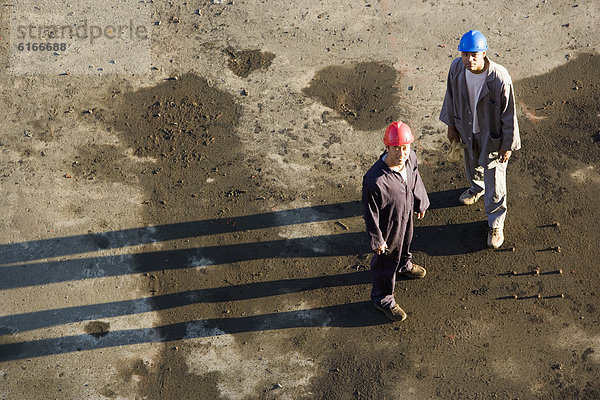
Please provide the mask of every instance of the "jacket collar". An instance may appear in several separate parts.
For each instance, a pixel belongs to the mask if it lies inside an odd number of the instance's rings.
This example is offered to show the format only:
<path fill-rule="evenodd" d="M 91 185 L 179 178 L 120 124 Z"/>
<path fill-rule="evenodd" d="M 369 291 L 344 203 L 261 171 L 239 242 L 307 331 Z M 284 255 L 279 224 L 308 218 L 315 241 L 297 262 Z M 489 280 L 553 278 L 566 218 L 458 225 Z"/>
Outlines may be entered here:
<path fill-rule="evenodd" d="M 482 87 L 478 100 L 482 98 L 487 95 L 490 91 L 487 83 L 493 80 L 493 75 L 496 69 L 496 64 L 492 61 L 486 55 L 484 59 L 488 66 L 485 72 L 487 76 L 486 77 L 485 83 Z M 459 71 L 458 79 L 458 83 L 461 89 L 462 94 L 467 102 L 468 100 L 468 93 L 466 83 L 466 69 L 461 62 L 461 67 Z"/>
<path fill-rule="evenodd" d="M 384 158 L 387 154 L 386 150 L 379 158 L 378 162 L 381 163 L 381 168 L 387 173 L 393 174 L 397 174 L 398 173 L 394 171 L 385 163 Z M 410 180 L 412 178 L 410 173 L 407 171 L 411 171 L 413 167 L 412 166 L 412 154 L 413 150 L 411 148 L 411 155 L 407 160 L 405 164 L 405 169 L 407 172 L 407 180 Z"/>

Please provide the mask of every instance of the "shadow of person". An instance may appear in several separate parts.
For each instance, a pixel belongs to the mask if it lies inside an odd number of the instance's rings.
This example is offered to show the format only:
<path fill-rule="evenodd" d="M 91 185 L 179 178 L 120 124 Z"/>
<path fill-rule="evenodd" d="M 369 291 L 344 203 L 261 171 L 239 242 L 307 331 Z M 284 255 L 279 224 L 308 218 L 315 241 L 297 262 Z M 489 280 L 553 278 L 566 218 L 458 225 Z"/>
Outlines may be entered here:
<path fill-rule="evenodd" d="M 421 251 L 430 256 L 442 256 L 457 255 L 477 252 L 487 248 L 487 244 L 485 240 L 487 229 L 487 221 L 477 221 L 466 223 L 416 227 L 411 249 L 414 251 Z"/>
<path fill-rule="evenodd" d="M 327 327 L 350 328 L 386 324 L 390 322 L 381 312 L 376 312 L 368 300 L 354 303 L 242 317 L 218 318 L 182 322 L 151 328 L 143 328 L 114 331 L 106 330 L 100 334 L 94 333 L 42 339 L 29 341 L 0 344 L 0 362 L 31 358 L 82 351 L 147 343 L 168 342 L 172 341 L 203 338 L 224 335 L 233 335 L 246 332 L 259 332 L 297 328 L 316 328 Z"/>

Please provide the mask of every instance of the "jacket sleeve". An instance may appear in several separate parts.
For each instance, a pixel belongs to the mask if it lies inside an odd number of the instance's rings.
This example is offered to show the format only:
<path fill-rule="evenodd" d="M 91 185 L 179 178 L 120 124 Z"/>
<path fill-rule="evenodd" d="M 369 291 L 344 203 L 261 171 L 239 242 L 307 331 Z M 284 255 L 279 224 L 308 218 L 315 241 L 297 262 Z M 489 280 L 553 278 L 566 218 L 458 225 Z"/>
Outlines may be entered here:
<path fill-rule="evenodd" d="M 430 206 L 430 201 L 424 184 L 420 175 L 416 161 L 415 157 L 415 174 L 414 179 L 415 185 L 413 190 L 414 198 L 414 207 L 413 211 L 419 213 L 425 212 Z"/>
<path fill-rule="evenodd" d="M 446 90 L 440 115 L 439 119 L 444 123 L 449 126 L 455 126 L 453 104 L 454 104 L 453 99 L 454 94 L 452 88 L 452 81 L 453 69 L 455 62 L 453 62 L 449 70 L 446 83 Z"/>
<path fill-rule="evenodd" d="M 371 249 L 374 250 L 385 244 L 379 225 L 379 213 L 381 205 L 381 194 L 377 185 L 371 184 L 364 179 L 362 193 L 363 215 L 370 240 Z"/>
<path fill-rule="evenodd" d="M 500 150 L 517 150 L 521 147 L 519 130 L 516 113 L 514 89 L 512 82 L 510 80 L 502 85 L 502 108 L 500 117 L 501 121 L 502 139 Z"/>

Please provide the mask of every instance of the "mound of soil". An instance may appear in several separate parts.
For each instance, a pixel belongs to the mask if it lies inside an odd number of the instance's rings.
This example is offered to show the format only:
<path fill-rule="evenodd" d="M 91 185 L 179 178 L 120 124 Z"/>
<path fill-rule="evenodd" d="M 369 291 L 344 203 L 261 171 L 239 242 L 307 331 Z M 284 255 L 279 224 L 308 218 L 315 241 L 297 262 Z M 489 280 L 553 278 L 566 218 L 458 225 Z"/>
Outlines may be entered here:
<path fill-rule="evenodd" d="M 340 116 L 356 129 L 364 131 L 380 130 L 393 121 L 407 118 L 407 111 L 400 108 L 396 87 L 398 77 L 397 72 L 392 66 L 376 62 L 369 62 L 346 66 L 331 66 L 319 71 L 311 81 L 309 86 L 302 91 L 306 96 L 317 99 L 324 105 L 338 112 Z"/>
<path fill-rule="evenodd" d="M 189 211 L 210 204 L 216 204 L 230 193 L 234 193 L 241 181 L 247 181 L 250 175 L 238 160 L 240 143 L 235 131 L 239 116 L 239 108 L 230 94 L 211 87 L 206 80 L 192 74 L 186 74 L 180 77 L 169 79 L 154 87 L 146 88 L 123 96 L 113 120 L 109 121 L 132 150 L 134 155 L 151 161 L 138 174 L 147 196 L 149 220 L 157 223 L 190 218 Z"/>
<path fill-rule="evenodd" d="M 246 78 L 254 71 L 260 69 L 266 70 L 271 64 L 275 56 L 273 53 L 263 52 L 257 49 L 249 50 L 236 50 L 232 47 L 227 47 L 224 51 L 229 57 L 227 64 L 230 69 L 238 76 Z"/>

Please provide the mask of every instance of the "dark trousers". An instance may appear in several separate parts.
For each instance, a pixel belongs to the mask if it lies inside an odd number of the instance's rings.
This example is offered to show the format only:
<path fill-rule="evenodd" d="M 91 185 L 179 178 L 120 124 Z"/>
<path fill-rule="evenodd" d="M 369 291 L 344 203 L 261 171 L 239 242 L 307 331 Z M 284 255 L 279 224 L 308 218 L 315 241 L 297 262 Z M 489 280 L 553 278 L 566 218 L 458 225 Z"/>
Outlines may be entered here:
<path fill-rule="evenodd" d="M 413 257 L 409 251 L 413 233 L 412 217 L 410 218 L 401 249 L 394 249 L 389 255 L 374 255 L 371 261 L 371 277 L 372 281 L 371 300 L 383 308 L 390 308 L 395 305 L 394 292 L 396 278 L 396 274 L 410 269 L 412 265 L 411 258 Z"/>

